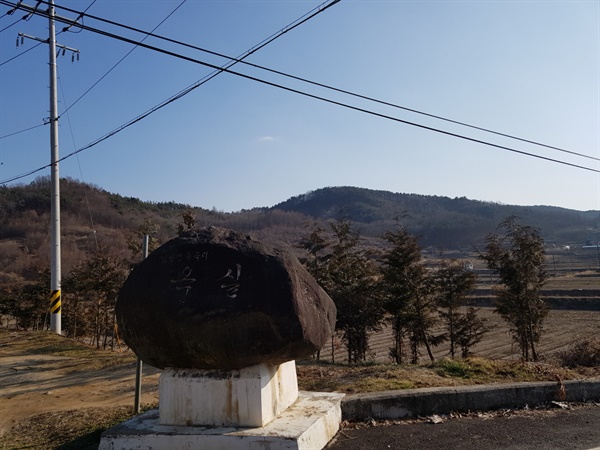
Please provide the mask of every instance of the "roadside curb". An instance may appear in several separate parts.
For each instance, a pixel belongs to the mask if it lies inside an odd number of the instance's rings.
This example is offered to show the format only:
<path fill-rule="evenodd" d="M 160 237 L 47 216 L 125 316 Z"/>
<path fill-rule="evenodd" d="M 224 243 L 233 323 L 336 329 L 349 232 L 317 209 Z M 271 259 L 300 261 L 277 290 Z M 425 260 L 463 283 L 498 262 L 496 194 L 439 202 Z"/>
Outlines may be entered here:
<path fill-rule="evenodd" d="M 456 412 L 479 411 L 540 405 L 553 401 L 582 402 L 600 399 L 600 380 L 574 380 L 561 383 L 553 382 L 540 382 L 448 387 L 400 390 L 361 394 L 349 394 L 342 400 L 342 419 L 347 420 L 363 421 L 368 419 L 383 420 L 390 420 Z"/>

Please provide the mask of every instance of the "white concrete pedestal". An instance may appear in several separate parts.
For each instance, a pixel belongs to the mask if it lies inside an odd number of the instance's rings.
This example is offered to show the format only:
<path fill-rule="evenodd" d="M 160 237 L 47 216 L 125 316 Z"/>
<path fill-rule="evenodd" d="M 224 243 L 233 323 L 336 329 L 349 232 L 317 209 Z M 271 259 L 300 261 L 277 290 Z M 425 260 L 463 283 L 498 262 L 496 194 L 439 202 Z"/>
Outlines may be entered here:
<path fill-rule="evenodd" d="M 239 370 L 223 371 L 168 369 L 161 374 L 159 385 L 159 409 L 142 414 L 103 433 L 99 450 L 129 450 L 133 449 L 172 450 L 187 449 L 236 450 L 250 449 L 291 450 L 318 450 L 323 448 L 338 431 L 341 421 L 341 402 L 344 394 L 298 392 L 295 360 L 277 366 L 259 365 Z"/>
<path fill-rule="evenodd" d="M 265 425 L 295 402 L 298 396 L 297 379 L 295 361 L 289 361 L 277 366 L 262 364 L 238 370 L 207 370 L 167 369 L 161 374 L 159 384 L 159 420 L 162 425 L 260 427 Z"/>
<path fill-rule="evenodd" d="M 297 401 L 290 407 L 264 427 L 247 428 L 233 427 L 170 426 L 160 424 L 158 410 L 151 410 L 104 432 L 98 450 L 185 450 L 193 449 L 228 450 L 245 450 L 258 449 L 281 450 L 322 450 L 338 431 L 341 421 L 341 401 L 345 394 L 331 393 L 318 393 L 300 392 Z"/>

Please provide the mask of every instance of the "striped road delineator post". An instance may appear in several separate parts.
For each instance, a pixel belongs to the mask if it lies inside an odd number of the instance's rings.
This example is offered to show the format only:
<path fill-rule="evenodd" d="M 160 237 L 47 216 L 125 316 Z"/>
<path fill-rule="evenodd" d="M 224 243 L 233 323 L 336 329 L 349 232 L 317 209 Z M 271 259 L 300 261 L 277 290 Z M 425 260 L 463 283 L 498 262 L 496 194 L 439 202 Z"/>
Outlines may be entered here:
<path fill-rule="evenodd" d="M 54 315 L 55 314 L 61 314 L 61 291 L 60 289 L 56 289 L 51 292 L 50 299 L 50 313 Z"/>

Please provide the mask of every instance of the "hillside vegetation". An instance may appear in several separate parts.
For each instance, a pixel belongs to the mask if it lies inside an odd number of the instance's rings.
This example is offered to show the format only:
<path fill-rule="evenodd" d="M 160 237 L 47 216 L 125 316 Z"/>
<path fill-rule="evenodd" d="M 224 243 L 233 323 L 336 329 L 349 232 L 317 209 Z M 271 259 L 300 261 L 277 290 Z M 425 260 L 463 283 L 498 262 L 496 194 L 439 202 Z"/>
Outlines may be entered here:
<path fill-rule="evenodd" d="M 525 223 L 539 228 L 547 243 L 578 248 L 599 238 L 600 211 L 583 212 L 546 206 L 519 207 L 458 198 L 395 193 L 350 187 L 329 187 L 294 197 L 272 207 L 259 207 L 234 213 L 225 213 L 172 202 L 146 202 L 106 191 L 99 187 L 68 179 L 61 179 L 61 222 L 63 275 L 68 275 L 71 269 L 85 261 L 100 248 L 112 256 L 138 260 L 141 236 L 147 233 L 153 236 L 155 246 L 175 237 L 184 212 L 192 212 L 196 226 L 214 225 L 235 229 L 278 247 L 286 247 L 299 254 L 298 243 L 307 232 L 306 225 L 338 218 L 349 219 L 364 238 L 364 245 L 382 247 L 381 235 L 393 228 L 397 217 L 408 231 L 418 236 L 422 247 L 443 250 L 471 249 L 481 243 L 487 234 L 495 231 L 498 222 L 515 213 Z M 41 177 L 29 184 L 0 188 L 0 288 L 33 279 L 40 270 L 49 266 L 50 184 L 48 177 Z"/>
<path fill-rule="evenodd" d="M 487 234 L 495 231 L 496 226 L 507 217 L 513 215 L 519 217 L 522 222 L 541 229 L 543 238 L 548 242 L 581 244 L 598 238 L 600 219 L 600 211 L 590 211 L 584 212 L 549 206 L 517 206 L 470 200 L 464 197 L 451 199 L 447 197 L 404 194 L 350 187 L 332 187 L 321 189 L 291 198 L 273 207 L 281 210 L 299 212 L 322 220 L 344 218 L 360 225 L 361 234 L 378 237 L 393 228 L 398 217 L 410 233 L 421 237 L 421 247 L 435 246 L 444 249 L 456 249 L 462 247 L 470 247 L 483 241 Z"/>

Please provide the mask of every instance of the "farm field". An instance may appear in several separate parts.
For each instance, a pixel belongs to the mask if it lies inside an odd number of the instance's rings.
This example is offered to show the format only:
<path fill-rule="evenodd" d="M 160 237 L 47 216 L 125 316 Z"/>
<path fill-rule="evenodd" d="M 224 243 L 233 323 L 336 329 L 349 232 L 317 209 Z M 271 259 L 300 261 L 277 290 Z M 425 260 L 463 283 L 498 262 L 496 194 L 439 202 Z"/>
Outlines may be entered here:
<path fill-rule="evenodd" d="M 568 349 L 570 345 L 578 340 L 586 338 L 595 338 L 600 336 L 600 311 L 551 310 L 545 322 L 545 332 L 540 341 L 538 351 L 542 359 L 552 359 L 557 352 Z M 508 324 L 489 307 L 483 307 L 478 310 L 481 317 L 487 320 L 486 324 L 491 327 L 481 342 L 474 347 L 472 354 L 495 360 L 513 360 L 521 358 L 519 348 L 515 345 L 509 333 Z M 391 363 L 388 351 L 393 341 L 391 327 L 386 326 L 381 332 L 371 335 L 369 360 L 380 363 Z M 347 362 L 347 353 L 339 339 L 335 339 L 333 359 L 336 362 Z M 332 361 L 332 345 L 328 344 L 321 352 L 321 359 L 325 361 Z M 441 358 L 448 355 L 448 348 L 443 344 L 434 349 L 434 357 Z M 427 362 L 428 358 L 425 353 L 420 361 Z"/>
<path fill-rule="evenodd" d="M 582 264 L 580 259 L 569 260 L 569 264 L 557 258 L 560 262 L 557 273 L 549 277 L 548 281 L 543 290 L 543 294 L 551 308 L 544 324 L 544 333 L 538 346 L 538 353 L 542 359 L 552 361 L 558 352 L 566 350 L 577 340 L 600 337 L 600 271 L 589 269 L 570 271 L 571 267 L 577 263 Z M 479 316 L 486 320 L 486 325 L 490 328 L 481 342 L 473 347 L 471 354 L 494 360 L 520 360 L 520 352 L 509 332 L 509 325 L 498 315 L 494 313 L 493 303 L 492 284 L 493 280 L 490 274 L 481 267 L 475 267 L 479 272 L 479 282 L 474 291 L 474 300 L 476 304 L 486 305 L 479 308 Z M 370 336 L 370 346 L 369 361 L 380 363 L 390 363 L 389 349 L 393 341 L 391 326 L 384 326 L 381 331 Z M 338 336 L 333 342 L 325 346 L 321 353 L 321 359 L 329 362 L 333 361 L 342 363 L 347 361 L 347 353 Z M 444 343 L 433 351 L 436 359 L 448 356 L 449 348 Z M 427 356 L 424 352 L 420 362 L 428 362 Z"/>

